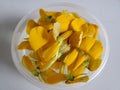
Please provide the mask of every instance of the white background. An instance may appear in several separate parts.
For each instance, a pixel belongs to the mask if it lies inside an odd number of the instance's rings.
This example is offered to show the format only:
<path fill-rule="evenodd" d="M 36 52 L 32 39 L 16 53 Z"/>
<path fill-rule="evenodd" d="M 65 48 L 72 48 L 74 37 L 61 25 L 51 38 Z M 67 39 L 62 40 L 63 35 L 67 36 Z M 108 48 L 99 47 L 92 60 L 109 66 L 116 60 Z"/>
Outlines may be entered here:
<path fill-rule="evenodd" d="M 45 4 L 51 3 L 58 0 L 0 0 L 0 90 L 42 90 L 37 87 L 33 85 L 24 79 L 24 77 L 18 72 L 13 64 L 12 60 L 11 55 L 10 47 L 12 34 L 14 30 L 15 27 L 19 21 L 27 12 L 31 11 L 31 9 L 37 8 L 41 5 L 47 3 Z M 69 2 L 78 3 L 86 8 L 91 12 L 98 18 L 99 18 L 105 27 L 109 37 L 110 41 L 110 56 L 108 61 L 105 67 L 98 77 L 88 84 L 80 88 L 80 90 L 120 90 L 120 0 L 59 0 Z"/>

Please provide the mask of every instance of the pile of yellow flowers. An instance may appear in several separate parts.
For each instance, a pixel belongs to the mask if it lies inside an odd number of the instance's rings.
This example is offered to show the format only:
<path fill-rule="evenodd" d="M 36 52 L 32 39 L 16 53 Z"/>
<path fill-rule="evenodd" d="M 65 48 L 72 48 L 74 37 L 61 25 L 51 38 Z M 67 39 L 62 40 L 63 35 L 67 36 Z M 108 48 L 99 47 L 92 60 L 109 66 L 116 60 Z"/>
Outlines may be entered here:
<path fill-rule="evenodd" d="M 83 18 L 78 15 L 74 12 L 69 12 L 66 10 L 60 11 L 62 12 L 50 11 L 45 11 L 44 9 L 40 9 L 39 14 L 40 12 L 40 18 L 37 20 L 39 21 L 29 20 L 26 26 L 26 33 L 28 37 L 24 37 L 24 40 L 17 46 L 18 50 L 29 50 L 29 54 L 23 56 L 22 59 L 22 63 L 25 68 L 26 68 L 35 76 L 46 83 L 51 84 L 55 84 L 60 82 L 65 81 L 66 84 L 71 84 L 79 82 L 87 82 L 89 79 L 89 77 L 85 71 L 87 69 L 90 71 L 94 71 L 98 69 L 101 64 L 102 60 L 100 59 L 103 49 L 103 48 L 102 44 L 100 40 L 98 40 L 98 26 L 87 21 Z"/>

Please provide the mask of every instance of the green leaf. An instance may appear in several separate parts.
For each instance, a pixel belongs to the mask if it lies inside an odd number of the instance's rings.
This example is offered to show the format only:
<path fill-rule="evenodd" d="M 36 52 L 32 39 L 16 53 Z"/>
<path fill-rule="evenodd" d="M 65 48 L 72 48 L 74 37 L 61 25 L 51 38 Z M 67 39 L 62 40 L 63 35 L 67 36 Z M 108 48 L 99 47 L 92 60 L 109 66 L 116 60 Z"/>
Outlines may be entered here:
<path fill-rule="evenodd" d="M 35 71 L 31 73 L 35 76 L 39 76 L 39 72 Z"/>
<path fill-rule="evenodd" d="M 53 16 L 49 15 L 50 16 L 45 16 L 45 17 L 49 22 L 54 23 L 55 22 L 55 18 Z"/>
<path fill-rule="evenodd" d="M 58 36 L 57 40 L 60 44 L 61 46 L 63 39 L 62 41 L 62 37 L 60 36 Z"/>
<path fill-rule="evenodd" d="M 58 51 L 58 57 L 57 58 L 61 57 L 62 56 L 62 52 L 60 51 Z"/>
<path fill-rule="evenodd" d="M 68 80 L 73 81 L 74 80 L 74 76 L 72 74 L 68 74 L 67 77 Z"/>
<path fill-rule="evenodd" d="M 51 16 L 46 16 L 47 19 L 51 19 L 53 17 Z"/>
<path fill-rule="evenodd" d="M 88 66 L 90 62 L 90 59 L 89 58 L 83 62 L 83 64 L 85 67 L 89 67 Z"/>

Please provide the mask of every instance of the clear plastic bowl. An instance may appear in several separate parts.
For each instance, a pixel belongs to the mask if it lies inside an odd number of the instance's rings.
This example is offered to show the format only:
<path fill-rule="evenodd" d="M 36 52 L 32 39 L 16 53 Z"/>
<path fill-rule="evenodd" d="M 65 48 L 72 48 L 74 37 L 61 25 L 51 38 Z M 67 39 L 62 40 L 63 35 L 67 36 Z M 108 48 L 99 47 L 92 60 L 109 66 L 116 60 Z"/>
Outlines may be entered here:
<path fill-rule="evenodd" d="M 13 34 L 12 41 L 11 49 L 13 60 L 14 63 L 19 72 L 30 82 L 39 87 L 42 89 L 47 90 L 74 90 L 76 87 L 76 89 L 86 84 L 95 78 L 101 71 L 105 65 L 108 59 L 109 53 L 109 44 L 108 37 L 104 28 L 98 19 L 97 19 L 90 13 L 85 9 L 79 5 L 71 3 L 65 2 L 56 2 L 56 3 L 44 6 L 39 7 L 41 8 L 35 10 L 29 13 L 21 19 L 17 26 L 16 26 L 15 30 Z M 22 55 L 23 55 L 28 52 L 24 50 L 25 51 L 18 51 L 16 47 L 17 47 L 17 46 L 23 39 L 24 36 L 25 38 L 25 28 L 28 20 L 31 19 L 37 20 L 39 17 L 39 9 L 42 8 L 44 8 L 46 10 L 54 11 L 58 11 L 67 10 L 71 12 L 75 12 L 79 14 L 80 16 L 84 18 L 88 21 L 92 23 L 94 23 L 98 25 L 99 27 L 99 39 L 102 41 L 104 49 L 102 56 L 102 64 L 98 70 L 94 72 L 88 72 L 89 77 L 90 75 L 90 80 L 86 83 L 78 83 L 70 85 L 67 85 L 63 83 L 64 82 L 54 85 L 49 85 L 39 81 L 38 79 L 31 75 L 31 73 L 25 69 L 21 63 L 21 59 Z"/>

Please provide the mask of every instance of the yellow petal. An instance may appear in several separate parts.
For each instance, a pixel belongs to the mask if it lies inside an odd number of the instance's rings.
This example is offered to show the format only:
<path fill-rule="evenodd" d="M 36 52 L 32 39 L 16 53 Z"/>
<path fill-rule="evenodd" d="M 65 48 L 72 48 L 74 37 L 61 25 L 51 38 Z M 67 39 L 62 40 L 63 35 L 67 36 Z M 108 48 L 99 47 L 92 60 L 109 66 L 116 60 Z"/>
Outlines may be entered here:
<path fill-rule="evenodd" d="M 38 19 L 38 23 L 41 27 L 42 26 L 48 30 L 54 29 L 53 28 L 53 22 L 52 24 L 51 19 L 47 18 L 48 17 L 44 11 L 41 11 L 41 16 L 39 20 Z"/>
<path fill-rule="evenodd" d="M 90 37 L 87 37 L 83 39 L 81 44 L 79 48 L 84 51 L 88 52 L 95 42 L 95 39 Z"/>
<path fill-rule="evenodd" d="M 83 33 L 83 38 L 88 37 L 92 37 L 96 39 L 98 36 L 98 26 L 94 24 L 86 23 L 85 24 L 81 26 L 81 30 L 82 30 L 84 34 Z"/>
<path fill-rule="evenodd" d="M 98 27 L 99 26 L 95 25 L 94 24 L 95 30 L 94 38 L 96 38 L 97 40 L 98 34 Z"/>
<path fill-rule="evenodd" d="M 31 50 L 33 49 L 31 47 L 29 41 L 24 41 L 20 43 L 17 48 L 20 50 L 26 49 Z"/>
<path fill-rule="evenodd" d="M 75 32 L 71 35 L 71 36 L 69 40 L 69 44 L 70 43 L 72 47 L 79 47 L 82 41 L 82 37 L 83 33 L 79 31 Z"/>
<path fill-rule="evenodd" d="M 56 17 L 60 15 L 62 13 L 58 12 L 50 11 L 45 11 L 44 9 L 40 9 L 40 11 L 39 12 L 41 17 L 40 18 L 38 21 L 38 24 L 42 26 L 48 30 L 54 29 L 53 28 L 53 24 L 55 21 Z M 50 18 L 49 19 L 49 17 L 50 17 Z"/>
<path fill-rule="evenodd" d="M 48 42 L 48 36 L 47 38 L 48 34 L 48 33 L 43 27 L 39 26 L 34 28 L 30 31 L 30 35 L 29 39 L 31 47 L 36 51 L 37 50 L 43 46 Z"/>
<path fill-rule="evenodd" d="M 22 63 L 29 71 L 33 72 L 35 69 L 32 63 L 32 62 L 29 57 L 24 55 L 22 58 Z"/>
<path fill-rule="evenodd" d="M 76 12 L 72 12 L 72 15 L 76 18 L 80 18 L 80 17 Z"/>
<path fill-rule="evenodd" d="M 99 58 L 103 51 L 103 46 L 101 42 L 102 41 L 96 40 L 94 44 L 90 50 L 89 50 L 88 54 L 95 59 Z"/>
<path fill-rule="evenodd" d="M 38 59 L 40 60 L 36 60 L 34 64 L 36 68 L 39 67 L 39 72 L 41 68 L 43 68 L 46 63 L 47 62 L 43 59 Z"/>
<path fill-rule="evenodd" d="M 88 31 L 87 33 L 90 35 L 93 34 L 94 35 L 96 31 L 95 29 L 95 25 L 93 24 L 89 24 Z"/>
<path fill-rule="evenodd" d="M 65 67 L 64 63 L 61 62 L 59 73 L 64 74 L 65 72 Z"/>
<path fill-rule="evenodd" d="M 45 10 L 44 9 L 40 9 L 39 12 L 40 16 L 45 16 L 46 14 L 45 15 Z"/>
<path fill-rule="evenodd" d="M 80 56 L 82 55 L 78 55 L 78 56 L 74 64 L 72 70 L 73 68 L 73 72 L 75 70 L 86 60 L 87 56 L 85 55 Z"/>
<path fill-rule="evenodd" d="M 40 58 L 37 52 L 35 51 L 31 52 L 30 52 L 29 56 L 35 59 L 40 60 Z"/>
<path fill-rule="evenodd" d="M 100 66 L 102 62 L 103 61 L 99 58 L 95 60 L 91 59 L 89 64 L 88 69 L 91 71 L 96 71 Z"/>
<path fill-rule="evenodd" d="M 51 66 L 51 67 L 55 69 L 59 69 L 61 65 L 61 62 L 57 61 Z"/>
<path fill-rule="evenodd" d="M 90 23 L 86 23 L 81 26 L 81 30 L 83 31 L 83 37 L 84 39 L 87 35 L 88 36 L 89 24 Z"/>
<path fill-rule="evenodd" d="M 81 31 L 81 29 L 80 29 L 82 25 L 86 23 L 86 21 L 82 18 L 76 18 L 72 21 L 71 26 L 72 27 L 74 31 Z"/>
<path fill-rule="evenodd" d="M 57 42 L 55 42 L 45 50 L 43 51 L 42 56 L 46 61 L 48 61 L 53 57 L 55 56 L 59 49 L 59 43 Z"/>
<path fill-rule="evenodd" d="M 73 84 L 81 82 L 86 82 L 90 79 L 89 78 L 88 76 L 84 76 L 82 77 L 81 77 L 72 81 L 69 81 L 71 80 L 64 82 L 67 84 Z"/>
<path fill-rule="evenodd" d="M 74 17 L 68 14 L 63 14 L 59 16 L 56 18 L 57 23 L 58 22 L 61 23 L 61 32 L 64 32 L 68 30 L 70 22 L 71 22 L 71 19 L 72 21 Z"/>
<path fill-rule="evenodd" d="M 77 49 L 74 49 L 65 57 L 64 61 L 65 65 L 69 66 L 70 65 L 74 62 L 77 57 L 78 53 L 78 50 Z"/>
<path fill-rule="evenodd" d="M 62 38 L 62 40 L 64 40 L 70 37 L 72 33 L 72 30 L 68 30 L 70 31 L 67 31 L 60 35 Z"/>
<path fill-rule="evenodd" d="M 50 69 L 49 69 L 46 71 L 41 73 L 41 77 L 43 78 L 44 82 L 48 83 L 49 84 L 55 84 L 65 80 L 66 79 L 65 75 L 57 73 L 54 71 Z"/>
<path fill-rule="evenodd" d="M 35 20 L 30 19 L 27 24 L 26 31 L 27 34 L 30 34 L 31 29 L 39 25 L 34 21 Z"/>
<path fill-rule="evenodd" d="M 44 27 L 44 28 L 48 30 L 52 30 L 53 28 L 54 23 L 53 25 L 53 23 L 45 22 L 44 22 L 40 19 L 39 18 L 38 23 L 39 25 Z"/>
<path fill-rule="evenodd" d="M 74 62 L 73 64 L 69 65 L 67 69 L 68 73 L 71 74 L 73 70 L 73 66 Z"/>
<path fill-rule="evenodd" d="M 51 69 L 51 67 L 57 60 L 57 59 L 62 55 L 57 52 L 55 56 L 53 57 L 48 61 L 46 63 L 43 67 L 43 68 L 40 69 L 41 72 L 43 72 L 49 69 L 50 67 Z"/>
<path fill-rule="evenodd" d="M 60 15 L 61 13 L 61 12 L 49 11 L 45 11 L 44 9 L 40 9 L 39 12 L 41 16 L 45 16 L 45 15 L 49 16 L 53 16 L 56 17 Z"/>
<path fill-rule="evenodd" d="M 47 78 L 47 83 L 52 84 L 60 83 L 60 82 L 65 80 L 66 79 L 65 75 L 56 73 L 52 76 Z"/>
<path fill-rule="evenodd" d="M 81 74 L 84 73 L 85 67 L 84 65 L 80 65 L 76 70 L 71 73 L 73 76 L 76 76 Z"/>

